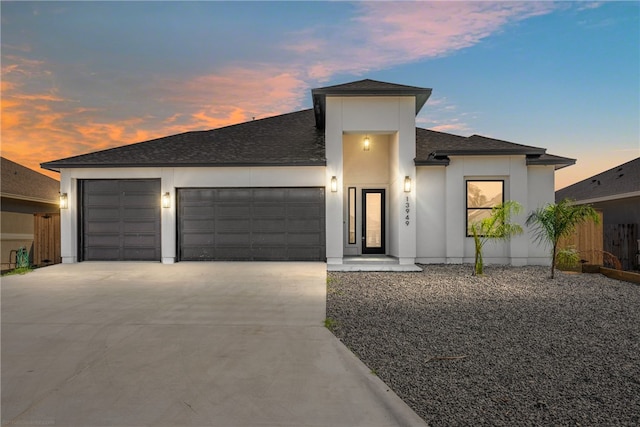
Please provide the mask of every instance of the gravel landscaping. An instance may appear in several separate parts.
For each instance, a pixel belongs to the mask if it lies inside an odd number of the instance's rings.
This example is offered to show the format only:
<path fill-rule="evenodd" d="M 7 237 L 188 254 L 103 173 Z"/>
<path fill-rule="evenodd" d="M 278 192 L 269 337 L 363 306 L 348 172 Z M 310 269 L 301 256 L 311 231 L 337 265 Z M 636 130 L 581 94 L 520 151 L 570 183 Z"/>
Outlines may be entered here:
<path fill-rule="evenodd" d="M 422 273 L 328 273 L 327 316 L 333 333 L 431 426 L 513 425 L 640 426 L 640 286 L 607 278 L 599 274 L 573 274 L 557 272 L 555 280 L 550 280 L 548 268 L 487 266 L 483 277 L 473 277 L 471 265 L 427 265 Z"/>

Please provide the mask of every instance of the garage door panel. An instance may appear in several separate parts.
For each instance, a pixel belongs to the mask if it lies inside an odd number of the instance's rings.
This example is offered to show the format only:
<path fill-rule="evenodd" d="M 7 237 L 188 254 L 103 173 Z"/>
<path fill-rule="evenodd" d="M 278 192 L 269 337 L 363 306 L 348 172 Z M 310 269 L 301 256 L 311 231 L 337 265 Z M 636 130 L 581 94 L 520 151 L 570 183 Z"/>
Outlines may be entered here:
<path fill-rule="evenodd" d="M 292 233 L 288 235 L 288 242 L 291 247 L 297 246 L 300 247 L 315 245 L 316 248 L 322 246 L 324 243 L 324 236 L 318 233 Z"/>
<path fill-rule="evenodd" d="M 110 193 L 106 194 L 91 194 L 84 199 L 84 203 L 90 206 L 102 206 L 107 208 L 117 206 L 119 205 L 119 199 L 120 195 L 117 193 Z"/>
<path fill-rule="evenodd" d="M 210 206 L 206 206 L 184 205 L 183 208 L 183 218 L 189 218 L 193 217 L 197 218 L 206 217 L 213 217 L 214 213 L 214 208 Z"/>
<path fill-rule="evenodd" d="M 249 232 L 251 224 L 251 220 L 247 218 L 248 219 L 228 218 L 219 218 L 215 220 L 215 230 L 220 233 L 230 232 L 234 231 L 238 232 L 239 231 Z"/>
<path fill-rule="evenodd" d="M 239 202 L 241 201 L 248 202 L 252 200 L 253 193 L 251 189 L 217 189 L 217 198 L 213 199 L 222 202 Z"/>
<path fill-rule="evenodd" d="M 124 220 L 133 219 L 138 219 L 153 220 L 156 216 L 156 208 L 151 208 L 133 207 L 131 208 L 123 208 L 121 211 L 121 216 Z"/>
<path fill-rule="evenodd" d="M 123 259 L 130 259 L 141 260 L 150 259 L 155 256 L 155 248 L 142 248 L 126 247 L 123 252 Z"/>
<path fill-rule="evenodd" d="M 287 249 L 280 246 L 275 247 L 262 247 L 254 248 L 252 254 L 253 260 L 258 261 L 286 260 L 288 258 L 287 253 L 288 253 Z"/>
<path fill-rule="evenodd" d="M 316 203 L 320 200 L 324 201 L 324 189 L 320 188 L 302 188 L 298 189 L 295 189 L 295 191 L 290 191 L 288 195 L 288 202 L 291 203 L 299 202 L 310 203 Z M 322 203 L 323 208 L 325 203 Z"/>
<path fill-rule="evenodd" d="M 232 203 L 222 203 L 217 205 L 215 209 L 215 213 L 216 217 L 244 217 L 248 218 L 252 215 L 246 204 Z"/>
<path fill-rule="evenodd" d="M 252 235 L 252 243 L 255 248 L 260 248 L 264 246 L 284 246 L 287 242 L 287 235 L 283 233 L 267 233 L 254 232 Z"/>
<path fill-rule="evenodd" d="M 118 233 L 120 228 L 120 222 L 116 220 L 94 220 L 90 221 L 87 221 L 85 225 L 85 233 L 102 233 L 107 232 Z"/>
<path fill-rule="evenodd" d="M 311 219 L 287 219 L 287 227 L 289 231 L 300 232 L 305 232 L 314 231 L 320 233 L 324 228 L 324 222 L 317 219 L 309 218 Z"/>
<path fill-rule="evenodd" d="M 262 189 L 258 188 L 253 190 L 253 201 L 258 204 L 261 202 L 277 203 L 279 202 L 281 203 L 287 201 L 288 190 L 283 188 L 276 188 L 278 189 L 270 188 Z"/>
<path fill-rule="evenodd" d="M 121 259 L 121 255 L 119 246 L 115 247 L 94 247 L 88 248 L 85 252 L 85 258 L 92 260 L 113 261 L 117 261 Z"/>
<path fill-rule="evenodd" d="M 93 235 L 93 246 L 98 247 L 106 247 L 119 248 L 120 242 L 120 236 L 117 234 L 101 234 L 97 233 Z"/>
<path fill-rule="evenodd" d="M 85 180 L 81 182 L 82 189 L 81 256 L 83 260 L 125 260 L 139 261 L 160 259 L 160 180 Z"/>
<path fill-rule="evenodd" d="M 119 208 L 115 208 L 111 205 L 104 207 L 100 205 L 87 205 L 90 209 L 85 215 L 85 219 L 90 220 L 111 220 L 116 222 L 119 221 L 120 210 Z"/>
<path fill-rule="evenodd" d="M 212 189 L 178 189 L 178 234 L 179 256 L 181 260 L 213 259 L 220 260 L 325 260 L 325 225 L 324 188 L 248 188 L 238 189 L 226 188 Z M 199 242 L 192 235 L 196 229 L 201 232 L 213 237 L 213 241 Z M 194 200 L 198 200 L 200 218 L 197 226 L 192 204 Z M 204 202 L 210 210 L 203 207 Z"/>
<path fill-rule="evenodd" d="M 200 230 L 204 232 L 209 230 L 213 230 L 215 225 L 215 219 L 194 219 L 188 218 L 190 219 L 183 219 L 183 230 L 186 232 L 192 232 Z"/>
<path fill-rule="evenodd" d="M 141 209 L 150 207 L 154 207 L 160 203 L 160 197 L 155 194 L 151 195 L 147 194 L 134 194 L 128 193 L 122 195 L 124 206 L 126 206 L 130 209 L 137 208 Z"/>
<path fill-rule="evenodd" d="M 250 247 L 244 246 L 224 246 L 219 248 L 215 253 L 213 260 L 234 261 L 238 261 L 247 260 L 253 257 L 252 251 Z"/>
<path fill-rule="evenodd" d="M 133 233 L 131 232 L 140 233 L 148 233 L 154 235 L 156 231 L 155 226 L 152 222 L 148 221 L 134 221 L 131 220 L 123 222 L 123 231 L 126 233 Z"/>
<path fill-rule="evenodd" d="M 118 191 L 118 187 L 113 185 L 114 180 L 91 180 L 84 182 L 90 183 L 92 193 L 109 192 L 113 193 Z"/>
<path fill-rule="evenodd" d="M 215 235 L 215 239 L 216 245 L 221 246 L 234 246 L 243 245 L 241 246 L 249 245 L 251 241 L 251 234 L 247 232 L 239 233 L 226 232 L 224 233 L 219 233 Z"/>
<path fill-rule="evenodd" d="M 201 246 L 205 247 L 208 246 L 212 246 L 214 239 L 215 235 L 213 233 L 185 232 L 183 235 L 183 243 L 185 247 L 196 246 Z"/>
<path fill-rule="evenodd" d="M 255 203 L 253 207 L 253 211 L 261 217 L 275 217 L 284 218 L 286 215 L 287 207 L 281 203 L 276 204 L 274 203 L 269 204 L 261 203 Z"/>
<path fill-rule="evenodd" d="M 288 218 L 324 218 L 324 206 L 320 207 L 311 205 L 297 205 L 295 206 L 290 206 L 288 210 Z"/>
<path fill-rule="evenodd" d="M 252 229 L 257 232 L 266 231 L 279 232 L 284 233 L 286 230 L 287 223 L 285 219 L 281 218 L 267 218 L 263 219 L 254 219 L 252 222 Z"/>
<path fill-rule="evenodd" d="M 125 233 L 123 237 L 125 247 L 133 247 L 140 248 L 147 247 L 145 248 L 152 247 L 155 243 L 155 234 L 144 234 L 140 233 L 130 234 Z"/>

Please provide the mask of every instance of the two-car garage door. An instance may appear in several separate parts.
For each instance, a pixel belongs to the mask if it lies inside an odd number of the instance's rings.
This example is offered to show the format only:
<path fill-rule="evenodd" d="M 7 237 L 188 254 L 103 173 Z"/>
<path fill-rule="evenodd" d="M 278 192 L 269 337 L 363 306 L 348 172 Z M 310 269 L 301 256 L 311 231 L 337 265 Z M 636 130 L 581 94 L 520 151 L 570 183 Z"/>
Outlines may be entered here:
<path fill-rule="evenodd" d="M 324 188 L 177 188 L 177 251 L 179 260 L 312 260 L 321 261 L 325 259 L 325 199 Z M 80 259 L 85 260 L 161 260 L 161 234 L 160 179 L 125 179 L 120 180 L 85 180 L 80 183 L 81 208 Z"/>
<path fill-rule="evenodd" d="M 178 190 L 178 246 L 180 260 L 325 260 L 325 201 L 324 188 L 185 188 Z"/>

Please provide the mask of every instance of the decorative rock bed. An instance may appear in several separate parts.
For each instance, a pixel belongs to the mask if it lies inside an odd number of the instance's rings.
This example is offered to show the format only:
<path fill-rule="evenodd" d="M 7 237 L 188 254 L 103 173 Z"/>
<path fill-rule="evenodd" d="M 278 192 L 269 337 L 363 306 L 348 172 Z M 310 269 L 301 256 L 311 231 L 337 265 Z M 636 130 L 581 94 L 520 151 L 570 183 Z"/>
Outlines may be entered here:
<path fill-rule="evenodd" d="M 423 273 L 328 273 L 327 312 L 334 334 L 426 421 L 432 426 L 505 425 L 640 425 L 640 287 L 635 284 L 614 280 L 598 274 L 568 274 L 557 271 L 555 280 L 550 280 L 548 268 L 487 266 L 483 277 L 473 277 L 471 265 L 427 265 Z"/>

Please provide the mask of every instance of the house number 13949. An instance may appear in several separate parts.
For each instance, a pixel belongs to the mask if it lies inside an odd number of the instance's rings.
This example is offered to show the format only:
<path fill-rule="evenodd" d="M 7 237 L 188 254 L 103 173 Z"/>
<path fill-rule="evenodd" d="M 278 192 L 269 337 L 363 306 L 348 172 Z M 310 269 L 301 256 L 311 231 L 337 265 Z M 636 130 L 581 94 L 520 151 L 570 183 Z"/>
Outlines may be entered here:
<path fill-rule="evenodd" d="M 405 221 L 405 225 L 408 226 L 410 225 L 410 206 L 409 197 L 406 197 L 405 208 L 405 214 L 406 212 Z"/>

